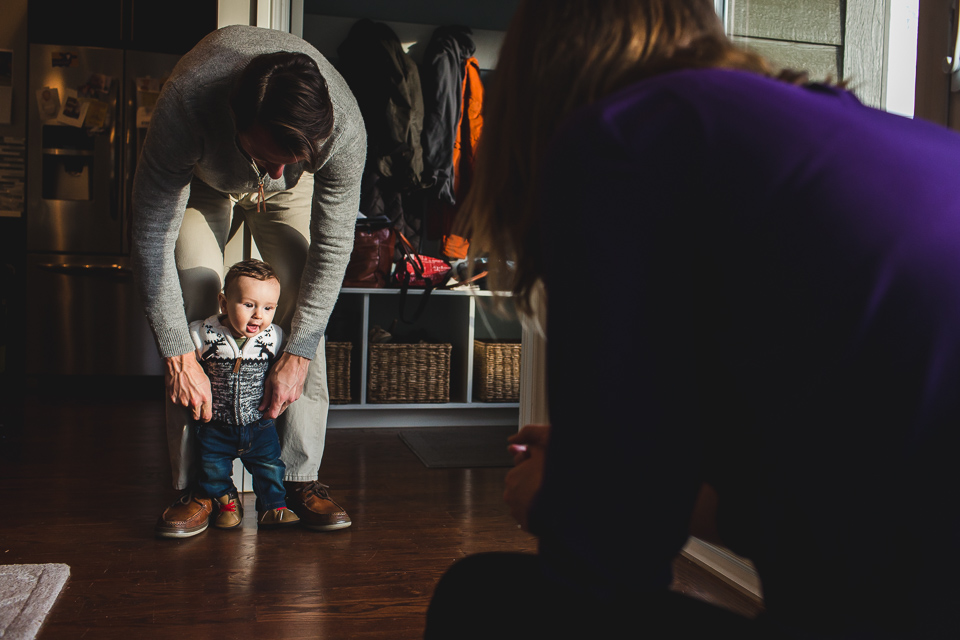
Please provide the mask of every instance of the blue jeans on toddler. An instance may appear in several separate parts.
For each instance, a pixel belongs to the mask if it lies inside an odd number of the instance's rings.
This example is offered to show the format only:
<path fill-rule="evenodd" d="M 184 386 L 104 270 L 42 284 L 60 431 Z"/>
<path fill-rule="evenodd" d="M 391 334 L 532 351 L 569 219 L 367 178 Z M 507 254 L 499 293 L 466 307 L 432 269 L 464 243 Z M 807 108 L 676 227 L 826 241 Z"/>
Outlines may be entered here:
<path fill-rule="evenodd" d="M 274 420 L 265 418 L 260 421 L 241 426 L 214 422 L 197 424 L 196 429 L 200 455 L 200 488 L 206 495 L 214 500 L 237 489 L 231 478 L 234 459 L 239 458 L 253 477 L 253 486 L 257 499 L 257 511 L 261 512 L 285 506 L 285 489 L 283 483 L 285 466 L 280 457 L 280 447 Z"/>

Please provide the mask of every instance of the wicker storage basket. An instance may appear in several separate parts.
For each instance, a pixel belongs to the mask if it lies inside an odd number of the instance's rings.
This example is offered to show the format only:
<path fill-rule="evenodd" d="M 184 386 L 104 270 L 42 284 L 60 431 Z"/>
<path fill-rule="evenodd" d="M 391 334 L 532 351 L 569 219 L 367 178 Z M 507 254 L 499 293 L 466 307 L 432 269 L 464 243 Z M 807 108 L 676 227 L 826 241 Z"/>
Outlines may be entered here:
<path fill-rule="evenodd" d="M 327 379 L 329 394 L 330 404 L 342 404 L 351 402 L 351 351 L 353 346 L 351 342 L 329 342 L 325 342 L 325 352 L 327 372 Z"/>
<path fill-rule="evenodd" d="M 449 402 L 451 344 L 385 344 L 369 344 L 368 401 L 372 403 L 436 403 Z"/>
<path fill-rule="evenodd" d="M 496 342 L 481 340 L 474 340 L 474 374 L 475 394 L 477 399 L 484 402 L 519 402 L 521 342 Z"/>

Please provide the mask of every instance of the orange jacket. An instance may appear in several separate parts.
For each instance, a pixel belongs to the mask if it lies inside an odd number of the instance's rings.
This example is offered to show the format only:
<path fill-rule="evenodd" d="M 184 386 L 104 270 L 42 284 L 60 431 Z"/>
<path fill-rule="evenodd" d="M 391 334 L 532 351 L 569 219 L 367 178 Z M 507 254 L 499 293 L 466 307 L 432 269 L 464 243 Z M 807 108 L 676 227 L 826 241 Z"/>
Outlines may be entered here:
<path fill-rule="evenodd" d="M 467 193 L 472 182 L 477 144 L 481 135 L 483 120 L 482 116 L 483 88 L 480 76 L 479 62 L 474 56 L 466 59 L 461 103 L 462 107 L 456 130 L 457 134 L 453 149 L 454 190 L 457 204 L 444 206 L 441 213 L 443 234 L 443 252 L 447 257 L 456 259 L 465 258 L 468 247 L 468 240 L 449 234 L 457 212 Z"/>

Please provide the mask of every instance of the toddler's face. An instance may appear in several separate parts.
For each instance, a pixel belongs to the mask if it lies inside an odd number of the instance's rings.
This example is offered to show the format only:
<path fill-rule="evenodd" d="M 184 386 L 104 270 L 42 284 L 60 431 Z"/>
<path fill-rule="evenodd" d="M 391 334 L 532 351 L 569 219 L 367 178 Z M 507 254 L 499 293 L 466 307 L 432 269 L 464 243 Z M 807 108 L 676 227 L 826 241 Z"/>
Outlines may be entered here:
<path fill-rule="evenodd" d="M 280 293 L 280 285 L 277 279 L 259 280 L 246 276 L 240 276 L 230 284 L 226 292 L 219 295 L 221 312 L 226 314 L 226 325 L 231 331 L 234 337 L 253 337 L 272 323 L 276 310 Z"/>

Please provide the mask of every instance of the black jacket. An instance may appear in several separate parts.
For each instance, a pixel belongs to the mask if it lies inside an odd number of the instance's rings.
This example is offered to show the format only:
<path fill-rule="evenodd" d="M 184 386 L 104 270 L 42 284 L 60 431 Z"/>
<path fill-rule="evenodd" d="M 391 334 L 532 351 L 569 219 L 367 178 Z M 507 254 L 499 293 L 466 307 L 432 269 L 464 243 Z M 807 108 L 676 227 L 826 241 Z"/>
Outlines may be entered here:
<path fill-rule="evenodd" d="M 426 186 L 433 186 L 440 200 L 450 205 L 455 204 L 453 158 L 453 152 L 457 126 L 461 110 L 462 92 L 465 62 L 477 50 L 469 28 L 464 26 L 440 26 L 434 32 L 425 51 L 420 71 L 423 86 L 424 112 L 422 140 L 423 152 L 423 181 Z"/>
<path fill-rule="evenodd" d="M 401 191 L 419 186 L 423 165 L 421 142 L 424 110 L 419 71 L 416 65 L 403 49 L 399 38 L 388 25 L 362 18 L 353 25 L 347 37 L 338 48 L 338 67 L 355 96 L 365 121 L 368 139 L 367 169 L 374 170 Z"/>

